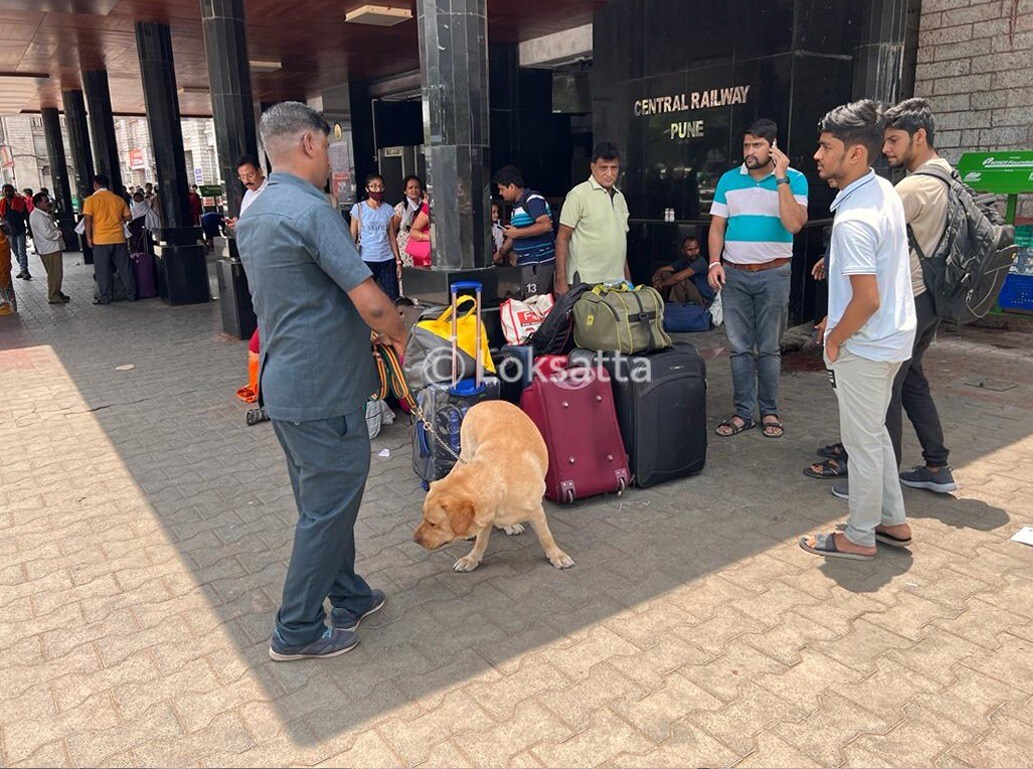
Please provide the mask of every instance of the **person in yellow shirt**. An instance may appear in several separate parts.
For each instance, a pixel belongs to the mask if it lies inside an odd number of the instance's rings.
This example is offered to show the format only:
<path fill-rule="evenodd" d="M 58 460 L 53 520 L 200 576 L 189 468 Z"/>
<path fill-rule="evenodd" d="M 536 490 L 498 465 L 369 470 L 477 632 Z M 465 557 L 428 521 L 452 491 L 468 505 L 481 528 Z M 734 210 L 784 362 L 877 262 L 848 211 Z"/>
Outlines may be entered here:
<path fill-rule="evenodd" d="M 132 217 L 124 198 L 108 190 L 109 180 L 104 174 L 96 174 L 93 181 L 94 193 L 84 201 L 83 210 L 85 221 L 87 243 L 93 251 L 95 276 L 98 288 L 98 293 L 93 305 L 109 305 L 113 297 L 113 278 L 112 265 L 116 270 L 130 300 L 134 300 L 136 292 L 127 246 L 124 226 Z"/>

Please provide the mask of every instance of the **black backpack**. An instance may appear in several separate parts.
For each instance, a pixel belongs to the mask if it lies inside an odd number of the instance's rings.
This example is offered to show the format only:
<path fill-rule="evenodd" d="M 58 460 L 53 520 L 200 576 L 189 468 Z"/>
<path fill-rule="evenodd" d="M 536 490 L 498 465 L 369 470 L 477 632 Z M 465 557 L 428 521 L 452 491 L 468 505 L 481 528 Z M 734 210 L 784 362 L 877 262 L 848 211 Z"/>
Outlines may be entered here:
<path fill-rule="evenodd" d="M 579 283 L 571 286 L 566 293 L 558 296 L 553 307 L 528 342 L 532 347 L 533 356 L 560 354 L 564 354 L 573 349 L 573 325 L 572 312 L 574 305 L 584 292 L 591 287 L 586 283 Z"/>
<path fill-rule="evenodd" d="M 979 194 L 963 183 L 957 171 L 948 172 L 932 167 L 914 173 L 935 178 L 947 185 L 948 202 L 945 230 L 932 254 L 923 254 L 909 225 L 908 232 L 910 244 L 920 258 L 925 283 L 933 298 L 939 318 L 962 324 L 984 317 L 996 303 L 1002 286 L 1016 255 L 1014 227 L 1005 223 L 995 206 L 996 198 L 993 194 Z"/>

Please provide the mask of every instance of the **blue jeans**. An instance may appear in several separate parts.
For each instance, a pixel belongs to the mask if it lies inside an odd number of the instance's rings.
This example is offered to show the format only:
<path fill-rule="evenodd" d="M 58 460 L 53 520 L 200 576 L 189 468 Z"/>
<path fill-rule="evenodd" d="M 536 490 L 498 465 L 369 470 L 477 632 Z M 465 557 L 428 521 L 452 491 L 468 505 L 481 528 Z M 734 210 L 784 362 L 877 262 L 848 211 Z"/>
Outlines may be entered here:
<path fill-rule="evenodd" d="M 375 262 L 366 261 L 365 263 L 372 273 L 374 279 L 392 301 L 399 299 L 399 292 L 395 259 L 385 261 Z"/>
<path fill-rule="evenodd" d="M 360 613 L 370 609 L 372 595 L 370 587 L 354 570 L 355 554 L 354 524 L 357 518 L 370 465 L 370 444 L 364 408 L 344 416 L 298 423 L 272 420 L 274 430 L 287 459 L 288 470 L 299 514 L 276 627 L 281 638 L 289 645 L 305 645 L 318 639 L 325 630 L 324 600 L 329 597 L 332 606 Z"/>
<path fill-rule="evenodd" d="M 722 292 L 725 329 L 731 350 L 731 365 L 735 413 L 746 421 L 752 418 L 759 403 L 761 417 L 779 412 L 777 399 L 780 374 L 780 344 L 784 315 L 790 293 L 791 263 L 774 269 L 752 272 L 725 265 L 726 282 Z"/>
<path fill-rule="evenodd" d="M 20 272 L 28 275 L 28 261 L 26 247 L 26 234 L 20 235 L 12 235 L 8 238 L 13 252 L 18 262 Z"/>

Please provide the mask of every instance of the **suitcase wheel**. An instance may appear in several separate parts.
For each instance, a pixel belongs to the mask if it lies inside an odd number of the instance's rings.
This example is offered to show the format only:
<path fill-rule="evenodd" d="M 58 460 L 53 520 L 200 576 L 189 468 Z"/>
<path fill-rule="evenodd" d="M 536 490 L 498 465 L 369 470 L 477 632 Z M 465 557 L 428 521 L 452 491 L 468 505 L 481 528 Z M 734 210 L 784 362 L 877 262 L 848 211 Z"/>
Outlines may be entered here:
<path fill-rule="evenodd" d="M 575 500 L 575 494 L 572 489 L 568 489 L 564 495 L 564 501 L 568 504 L 572 504 Z"/>
<path fill-rule="evenodd" d="M 429 492 L 430 483 L 425 480 L 421 482 L 421 486 L 422 488 L 425 492 Z"/>

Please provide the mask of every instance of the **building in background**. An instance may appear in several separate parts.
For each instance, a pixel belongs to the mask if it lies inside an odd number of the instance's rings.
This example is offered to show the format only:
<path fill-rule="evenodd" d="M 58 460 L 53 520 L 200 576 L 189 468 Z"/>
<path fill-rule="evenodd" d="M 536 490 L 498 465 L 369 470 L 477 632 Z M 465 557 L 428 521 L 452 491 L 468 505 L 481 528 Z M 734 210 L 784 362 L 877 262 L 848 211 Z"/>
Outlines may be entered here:
<path fill-rule="evenodd" d="M 0 178 L 3 183 L 12 183 L 19 190 L 27 187 L 37 190 L 41 187 L 53 188 L 41 117 L 37 115 L 0 116 Z M 141 186 L 148 182 L 156 183 L 157 177 L 147 120 L 141 117 L 115 117 L 115 128 L 123 180 L 127 187 Z M 181 121 L 187 172 L 195 184 L 216 184 L 220 183 L 213 120 L 200 118 L 188 118 Z M 65 146 L 69 146 L 67 135 L 63 130 Z"/>
<path fill-rule="evenodd" d="M 27 187 L 37 191 L 40 187 L 52 187 L 50 170 L 43 129 L 42 120 L 38 115 L 26 115 L 22 116 L 0 117 L 0 178 L 4 184 L 11 183 L 20 191 Z"/>

